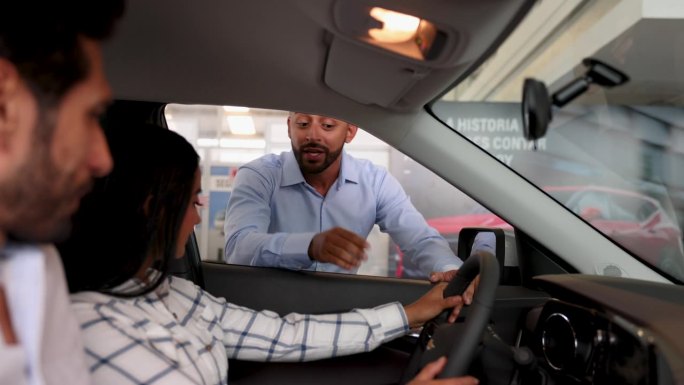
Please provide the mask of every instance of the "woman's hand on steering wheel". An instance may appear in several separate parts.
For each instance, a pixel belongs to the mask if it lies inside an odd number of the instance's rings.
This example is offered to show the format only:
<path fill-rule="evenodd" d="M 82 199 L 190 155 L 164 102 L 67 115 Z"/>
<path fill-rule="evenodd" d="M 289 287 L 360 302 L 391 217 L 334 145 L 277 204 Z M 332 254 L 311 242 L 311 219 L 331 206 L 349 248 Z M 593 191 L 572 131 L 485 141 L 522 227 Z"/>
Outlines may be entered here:
<path fill-rule="evenodd" d="M 429 291 L 416 301 L 409 305 L 404 306 L 404 308 L 410 328 L 418 327 L 437 316 L 442 312 L 447 309 L 453 308 L 454 309 L 448 318 L 448 322 L 455 322 L 459 312 L 463 305 L 463 300 L 461 296 L 453 296 L 446 298 L 443 297 L 443 293 L 448 284 L 440 282 Z"/>

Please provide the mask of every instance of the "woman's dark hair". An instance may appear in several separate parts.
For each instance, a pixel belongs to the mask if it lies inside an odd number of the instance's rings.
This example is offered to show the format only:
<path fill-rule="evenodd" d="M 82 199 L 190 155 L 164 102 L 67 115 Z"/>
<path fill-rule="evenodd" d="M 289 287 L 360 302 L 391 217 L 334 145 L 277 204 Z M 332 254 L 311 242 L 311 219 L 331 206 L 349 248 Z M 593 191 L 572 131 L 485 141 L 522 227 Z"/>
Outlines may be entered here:
<path fill-rule="evenodd" d="M 105 130 L 114 162 L 114 168 L 109 176 L 96 180 L 92 191 L 83 198 L 80 208 L 74 216 L 72 234 L 68 240 L 57 245 L 62 257 L 70 291 L 98 291 L 121 296 L 137 296 L 153 290 L 166 276 L 170 259 L 175 258 L 178 233 L 191 197 L 195 174 L 198 168 L 199 158 L 192 146 L 181 136 L 165 128 L 149 125 L 141 125 L 137 127 L 118 127 L 110 126 Z M 113 288 L 134 277 L 149 257 L 154 255 L 155 261 L 152 267 L 162 272 L 154 281 L 146 286 L 144 290 L 133 293 L 112 292 Z"/>

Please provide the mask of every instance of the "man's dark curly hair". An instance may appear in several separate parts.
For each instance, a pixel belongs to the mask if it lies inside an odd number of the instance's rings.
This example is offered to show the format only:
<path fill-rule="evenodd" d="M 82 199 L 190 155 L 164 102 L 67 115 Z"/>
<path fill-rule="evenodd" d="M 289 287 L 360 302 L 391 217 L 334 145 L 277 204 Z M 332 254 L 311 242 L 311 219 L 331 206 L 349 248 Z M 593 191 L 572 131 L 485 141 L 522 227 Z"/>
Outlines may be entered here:
<path fill-rule="evenodd" d="M 78 38 L 85 37 L 100 41 L 109 36 L 117 19 L 123 14 L 124 0 L 74 0 L 70 1 L 40 0 L 19 0 L 6 2 L 0 11 L 0 58 L 4 58 L 15 65 L 19 74 L 27 84 L 42 107 L 54 107 L 71 87 L 86 76 L 89 70 L 87 59 Z"/>

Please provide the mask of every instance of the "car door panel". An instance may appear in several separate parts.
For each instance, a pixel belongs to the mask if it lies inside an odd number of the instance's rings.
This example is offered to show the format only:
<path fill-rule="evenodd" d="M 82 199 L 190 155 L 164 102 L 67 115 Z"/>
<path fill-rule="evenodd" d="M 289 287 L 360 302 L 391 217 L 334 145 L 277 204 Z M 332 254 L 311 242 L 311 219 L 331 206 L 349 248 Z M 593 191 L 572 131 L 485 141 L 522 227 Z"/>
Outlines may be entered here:
<path fill-rule="evenodd" d="M 370 307 L 393 301 L 409 304 L 428 291 L 431 285 L 425 281 L 285 270 L 281 269 L 241 266 L 203 261 L 202 266 L 206 289 L 214 295 L 226 298 L 231 302 L 255 309 L 267 309 L 275 311 L 282 315 L 292 312 L 309 313 L 323 313 L 347 311 L 354 308 Z M 261 363 L 230 360 L 230 381 L 235 384 L 253 384 L 277 382 L 283 384 L 350 384 L 373 384 L 396 383 L 401 375 L 415 346 L 415 337 L 407 336 L 385 344 L 372 352 L 306 363 Z M 514 343 L 527 310 L 546 301 L 546 294 L 518 286 L 500 286 L 497 290 L 497 298 L 492 315 L 492 323 L 500 338 L 510 344 Z M 467 318 L 467 308 L 461 313 Z"/>

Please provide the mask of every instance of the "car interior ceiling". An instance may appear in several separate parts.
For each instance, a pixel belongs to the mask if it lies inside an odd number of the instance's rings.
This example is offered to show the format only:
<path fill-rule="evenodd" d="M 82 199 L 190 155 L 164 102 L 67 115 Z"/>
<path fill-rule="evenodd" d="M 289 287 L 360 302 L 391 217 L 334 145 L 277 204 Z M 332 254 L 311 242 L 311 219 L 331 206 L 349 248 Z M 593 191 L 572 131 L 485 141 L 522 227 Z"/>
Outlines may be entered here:
<path fill-rule="evenodd" d="M 315 104 L 315 100 L 328 100 L 330 104 L 321 108 L 332 115 L 348 109 L 372 111 L 372 105 L 408 112 L 420 109 L 450 84 L 463 78 L 489 56 L 534 4 L 535 0 L 513 0 L 504 2 L 493 0 L 447 2 L 430 0 L 431 4 L 422 1 L 419 7 L 409 1 L 390 2 L 394 8 L 430 19 L 445 26 L 458 25 L 453 41 L 436 61 L 419 65 L 396 54 L 388 60 L 377 48 L 349 43 L 344 31 L 332 27 L 345 14 L 336 11 L 341 3 L 333 0 L 269 2 L 270 13 L 258 12 L 258 3 L 246 2 L 238 4 L 216 2 L 206 3 L 207 7 L 165 7 L 163 1 L 131 2 L 129 13 L 137 15 L 154 14 L 157 9 L 164 9 L 166 13 L 164 20 L 145 20 L 145 28 L 150 33 L 138 34 L 137 19 L 124 19 L 119 32 L 104 51 L 105 61 L 117 63 L 106 70 L 119 99 L 142 100 L 158 100 L 161 94 L 167 102 L 190 104 L 230 104 L 233 97 L 240 104 L 285 110 L 290 110 L 293 102 L 287 90 L 298 89 L 302 105 Z M 210 26 L 229 26 L 235 30 L 249 31 L 250 49 L 235 45 L 245 44 L 246 39 L 233 39 L 233 34 L 222 33 Z M 292 66 L 265 67 L 274 57 L 311 58 L 296 61 L 297 76 L 289 71 Z M 227 76 L 242 68 L 252 68 L 264 78 L 254 84 L 249 77 Z M 201 26 L 192 30 L 178 28 L 174 20 L 185 23 L 189 20 L 202 20 Z M 190 44 L 179 51 L 177 42 L 212 41 L 210 49 Z M 258 14 L 263 17 L 257 30 L 244 14 Z M 239 52 L 239 55 L 213 55 L 211 46 L 226 52 Z M 354 1 L 344 5 L 367 6 L 364 1 Z M 289 43 L 292 35 L 297 36 L 297 45 Z M 157 52 L 166 52 L 161 63 Z M 240 90 L 240 95 L 231 95 L 231 89 Z M 277 33 L 288 29 L 288 34 Z M 201 93 L 191 91 L 202 88 Z"/>
<path fill-rule="evenodd" d="M 273 8 L 260 23 L 265 28 L 256 31 L 242 14 L 258 14 L 259 2 L 211 2 L 216 9 L 165 7 L 163 0 L 146 2 L 129 2 L 133 15 L 145 15 L 158 8 L 165 9 L 167 20 L 201 20 L 208 25 L 230 25 L 251 32 L 257 43 L 250 47 L 210 27 L 196 30 L 193 39 L 212 39 L 221 50 L 237 52 L 241 55 L 212 55 L 192 46 L 177 51 L 171 42 L 188 40 L 179 34 L 189 33 L 172 22 L 148 24 L 156 32 L 140 36 L 125 23 L 137 24 L 140 20 L 124 20 L 122 32 L 105 52 L 105 60 L 119 64 L 108 69 L 117 99 L 104 117 L 103 126 L 116 122 L 117 127 L 125 127 L 127 122 L 144 122 L 165 126 L 164 109 L 167 103 L 224 105 L 231 104 L 288 110 L 302 106 L 314 106 L 319 113 L 346 116 L 361 123 L 386 121 L 420 119 L 430 114 L 423 108 L 447 86 L 462 80 L 484 61 L 534 4 L 531 0 L 473 2 L 463 16 L 469 33 L 483 38 L 473 44 L 473 51 L 460 51 L 432 68 L 407 67 L 403 60 L 386 60 L 371 49 L 350 43 L 339 31 L 328 31 L 324 26 L 331 16 L 324 16 L 335 7 L 335 0 L 269 2 Z M 194 233 L 186 246 L 186 254 L 171 265 L 171 273 L 190 280 L 214 295 L 253 309 L 270 309 L 282 315 L 290 312 L 311 313 L 337 312 L 395 301 L 407 304 L 424 294 L 430 286 L 428 281 L 257 268 L 202 261 Z M 552 249 L 516 226 L 514 230 L 519 266 L 506 270 L 498 289 L 489 327 L 485 335 L 480 357 L 471 370 L 493 384 L 514 384 L 511 373 L 532 376 L 533 364 L 521 361 L 519 347 L 529 343 L 544 305 L 556 296 L 571 298 L 579 304 L 602 310 L 610 308 L 567 288 L 581 283 L 559 283 L 550 278 L 535 279 L 541 275 L 577 273 L 579 268 L 555 254 Z M 402 375 L 416 346 L 416 337 L 412 335 L 391 342 L 372 352 L 308 363 L 258 363 L 230 360 L 230 382 L 237 384 L 270 383 L 309 384 L 375 384 L 396 383 Z M 292 75 L 290 66 L 264 67 L 275 55 L 314 58 L 296 63 L 297 73 Z M 464 1 L 445 2 L 433 0 L 434 8 L 421 6 L 418 11 L 437 19 L 446 13 L 442 7 L 460 7 Z M 301 45 L 293 47 L 285 41 L 278 42 L 278 30 L 296 25 L 295 35 L 301 38 Z M 251 68 L 263 77 L 259 83 L 235 74 L 233 68 Z M 394 133 L 386 134 L 397 142 L 412 139 L 405 124 Z M 163 59 L 147 52 L 150 46 L 169 53 Z M 396 6 L 410 11 L 413 6 L 411 1 L 396 1 Z M 299 100 L 292 102 L 292 89 L 298 89 Z M 366 84 L 362 91 L 375 90 L 369 93 L 354 89 L 355 84 Z M 595 286 L 608 291 L 614 287 L 600 283 Z M 169 42 L 155 41 L 154 36 L 166 36 Z M 649 285 L 637 294 L 641 295 L 651 290 Z M 546 383 L 536 377 L 531 383 Z M 469 315 L 466 307 L 460 320 Z M 489 23 L 475 23 L 485 17 Z M 231 87 L 241 94 L 232 94 Z"/>

